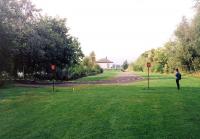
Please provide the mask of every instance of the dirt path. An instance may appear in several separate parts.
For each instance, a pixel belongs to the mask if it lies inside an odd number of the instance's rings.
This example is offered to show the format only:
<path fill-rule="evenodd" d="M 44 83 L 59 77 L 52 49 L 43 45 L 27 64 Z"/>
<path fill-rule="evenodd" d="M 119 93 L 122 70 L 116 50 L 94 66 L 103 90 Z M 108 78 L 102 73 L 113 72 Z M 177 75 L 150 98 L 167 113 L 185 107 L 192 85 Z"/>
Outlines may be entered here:
<path fill-rule="evenodd" d="M 60 83 L 56 83 L 56 86 L 72 86 L 83 85 L 87 85 L 104 84 L 125 84 L 134 82 L 139 81 L 144 79 L 144 78 L 134 74 L 135 73 L 129 72 L 122 72 L 117 76 L 112 78 L 112 79 L 96 81 L 79 81 L 73 82 L 75 81 L 69 81 Z M 24 84 L 21 84 L 17 83 L 16 86 L 38 87 L 43 86 L 48 86 L 53 84 L 50 83 L 46 83 L 42 84 L 42 83 Z"/>
<path fill-rule="evenodd" d="M 75 82 L 78 84 L 114 84 L 118 83 L 121 84 L 126 83 L 130 83 L 135 81 L 142 80 L 143 78 L 130 72 L 121 72 L 120 74 L 115 77 L 112 78 L 107 80 L 91 81 L 87 81 L 86 83 L 85 81 Z"/>

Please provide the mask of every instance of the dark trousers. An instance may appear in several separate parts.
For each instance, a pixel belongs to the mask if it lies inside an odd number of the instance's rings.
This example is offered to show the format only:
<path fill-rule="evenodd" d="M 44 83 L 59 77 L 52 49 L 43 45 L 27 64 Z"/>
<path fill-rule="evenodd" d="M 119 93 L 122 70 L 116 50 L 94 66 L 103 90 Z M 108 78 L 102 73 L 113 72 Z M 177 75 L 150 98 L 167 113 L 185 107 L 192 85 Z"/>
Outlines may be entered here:
<path fill-rule="evenodd" d="M 180 88 L 179 79 L 176 79 L 177 88 L 179 91 Z"/>

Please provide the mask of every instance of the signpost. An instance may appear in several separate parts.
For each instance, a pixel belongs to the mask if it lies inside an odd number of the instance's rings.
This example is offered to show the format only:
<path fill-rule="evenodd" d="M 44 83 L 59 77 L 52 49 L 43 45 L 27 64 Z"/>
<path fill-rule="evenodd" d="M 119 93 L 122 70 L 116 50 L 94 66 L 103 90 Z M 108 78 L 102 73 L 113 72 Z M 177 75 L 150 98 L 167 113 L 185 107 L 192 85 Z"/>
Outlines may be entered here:
<path fill-rule="evenodd" d="M 148 74 L 148 90 L 149 88 L 149 68 L 151 67 L 151 63 L 149 62 L 147 62 Z"/>
<path fill-rule="evenodd" d="M 55 81 L 55 75 L 56 65 L 55 64 L 51 64 L 51 69 L 53 73 L 53 91 L 54 93 Z"/>

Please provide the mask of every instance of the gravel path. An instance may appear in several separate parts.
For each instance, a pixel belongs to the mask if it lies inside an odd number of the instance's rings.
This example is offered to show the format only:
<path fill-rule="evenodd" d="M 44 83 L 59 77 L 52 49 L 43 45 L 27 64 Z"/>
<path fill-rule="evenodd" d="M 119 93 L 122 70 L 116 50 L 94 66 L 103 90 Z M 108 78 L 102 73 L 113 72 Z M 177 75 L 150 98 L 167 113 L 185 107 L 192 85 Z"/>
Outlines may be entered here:
<path fill-rule="evenodd" d="M 134 74 L 135 73 L 129 72 L 122 72 L 117 76 L 112 78 L 112 79 L 96 81 L 79 81 L 73 82 L 75 81 L 69 81 L 60 83 L 56 83 L 56 86 L 70 86 L 87 85 L 104 84 L 125 84 L 134 82 L 142 80 L 144 80 L 144 78 Z M 50 83 L 39 83 L 27 84 L 23 84 L 17 83 L 14 85 L 19 86 L 32 87 L 49 86 L 53 84 Z"/>

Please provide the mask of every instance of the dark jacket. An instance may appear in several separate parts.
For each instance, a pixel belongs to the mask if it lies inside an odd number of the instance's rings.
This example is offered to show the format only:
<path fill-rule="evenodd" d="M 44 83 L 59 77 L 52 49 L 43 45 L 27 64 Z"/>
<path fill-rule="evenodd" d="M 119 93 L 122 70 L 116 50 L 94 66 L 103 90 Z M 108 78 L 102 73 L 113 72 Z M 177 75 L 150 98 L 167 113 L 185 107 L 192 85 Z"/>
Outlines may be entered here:
<path fill-rule="evenodd" d="M 181 78 L 181 74 L 178 72 L 176 72 L 175 77 L 176 75 L 176 80 L 180 80 Z"/>

